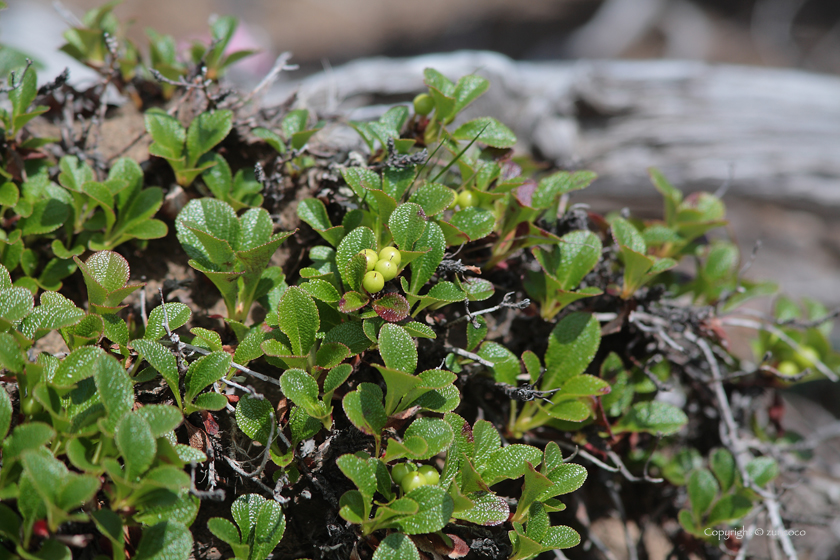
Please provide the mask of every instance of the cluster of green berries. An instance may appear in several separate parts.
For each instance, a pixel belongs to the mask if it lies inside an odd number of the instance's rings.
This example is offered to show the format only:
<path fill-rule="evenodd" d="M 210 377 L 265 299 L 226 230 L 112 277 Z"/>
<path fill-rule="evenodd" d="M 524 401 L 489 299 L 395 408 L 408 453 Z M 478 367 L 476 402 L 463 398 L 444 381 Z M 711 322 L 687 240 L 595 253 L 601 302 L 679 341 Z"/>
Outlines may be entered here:
<path fill-rule="evenodd" d="M 377 254 L 373 249 L 364 249 L 360 254 L 364 255 L 366 262 L 366 273 L 363 279 L 363 286 L 366 291 L 370 293 L 376 293 L 383 289 L 385 282 L 394 279 L 398 273 L 401 260 L 401 255 L 398 249 L 391 247 L 385 247 Z"/>
<path fill-rule="evenodd" d="M 449 209 L 454 209 L 458 206 L 462 209 L 479 205 L 479 201 L 475 194 L 469 190 L 466 189 L 456 194 L 454 201 L 450 204 Z"/>
<path fill-rule="evenodd" d="M 794 353 L 791 360 L 782 360 L 776 367 L 777 371 L 784 376 L 796 376 L 805 369 L 813 367 L 820 358 L 818 352 L 813 348 L 809 346 L 800 346 L 799 350 Z"/>
<path fill-rule="evenodd" d="M 395 464 L 391 470 L 391 476 L 395 483 L 399 485 L 405 493 L 426 485 L 437 485 L 440 479 L 440 474 L 432 465 L 423 465 L 418 468 L 414 464 L 407 462 Z"/>

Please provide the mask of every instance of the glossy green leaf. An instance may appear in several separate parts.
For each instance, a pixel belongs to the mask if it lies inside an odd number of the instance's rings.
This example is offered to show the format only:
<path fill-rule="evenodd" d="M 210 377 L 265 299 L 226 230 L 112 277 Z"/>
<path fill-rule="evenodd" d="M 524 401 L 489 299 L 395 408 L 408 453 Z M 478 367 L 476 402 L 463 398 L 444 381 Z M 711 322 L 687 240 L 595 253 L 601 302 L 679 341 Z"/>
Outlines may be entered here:
<path fill-rule="evenodd" d="M 382 402 L 383 398 L 382 391 L 378 386 L 371 383 L 361 383 L 356 390 L 346 394 L 343 400 L 343 408 L 348 418 L 358 430 L 369 435 L 379 438 L 382 430 L 387 422 L 387 416 Z"/>
<path fill-rule="evenodd" d="M 181 399 L 179 387 L 179 375 L 176 360 L 174 356 L 168 348 L 154 341 L 145 339 L 135 339 L 132 343 L 132 347 L 155 369 L 157 370 L 166 381 L 177 401 L 179 406 L 181 406 Z"/>
<path fill-rule="evenodd" d="M 495 379 L 498 383 L 504 383 L 514 386 L 518 384 L 517 377 L 520 373 L 520 368 L 519 361 L 515 355 L 503 346 L 495 342 L 487 341 L 482 344 L 480 349 L 478 355 L 494 364 L 491 369 Z"/>
<path fill-rule="evenodd" d="M 711 472 L 705 469 L 699 469 L 692 472 L 689 478 L 687 488 L 692 509 L 698 519 L 707 511 L 716 497 L 719 489 L 717 482 Z"/>
<path fill-rule="evenodd" d="M 272 404 L 267 400 L 254 398 L 248 395 L 244 395 L 237 404 L 235 415 L 236 424 L 242 432 L 252 439 L 266 446 L 271 432 Z"/>
<path fill-rule="evenodd" d="M 434 222 L 428 222 L 423 235 L 415 242 L 414 251 L 420 251 L 429 250 L 410 263 L 411 272 L 410 293 L 419 293 L 421 289 L 435 273 L 443 258 L 446 243 L 443 233 L 439 225 Z"/>
<path fill-rule="evenodd" d="M 145 113 L 145 126 L 154 142 L 149 150 L 165 158 L 177 159 L 182 157 L 187 132 L 176 118 L 157 108 L 152 108 Z"/>
<path fill-rule="evenodd" d="M 191 168 L 195 166 L 201 156 L 208 152 L 223 140 L 232 129 L 233 119 L 233 113 L 229 110 L 217 110 L 215 111 L 202 113 L 193 119 L 186 134 L 187 160 L 187 166 Z"/>
<path fill-rule="evenodd" d="M 746 471 L 756 485 L 760 487 L 764 486 L 778 476 L 779 472 L 778 462 L 771 457 L 760 457 L 750 460 L 746 467 Z"/>
<path fill-rule="evenodd" d="M 444 489 L 437 486 L 426 485 L 408 492 L 405 497 L 415 501 L 419 507 L 419 511 L 414 515 L 401 519 L 397 522 L 401 530 L 408 534 L 419 534 L 430 533 L 441 530 L 448 523 L 454 509 L 454 505 L 452 499 Z"/>
<path fill-rule="evenodd" d="M 391 533 L 382 540 L 373 555 L 372 560 L 420 560 L 419 552 L 413 542 L 407 535 L 400 533 Z"/>
<path fill-rule="evenodd" d="M 231 366 L 232 357 L 229 353 L 222 351 L 218 351 L 206 355 L 191 363 L 184 378 L 185 388 L 186 386 L 185 402 L 190 403 L 202 391 L 210 385 L 216 382 L 226 375 Z"/>
<path fill-rule="evenodd" d="M 147 325 L 144 336 L 145 339 L 156 341 L 166 336 L 165 321 L 167 318 L 170 331 L 174 331 L 187 323 L 191 316 L 191 312 L 188 306 L 179 302 L 173 302 L 160 306 L 156 307 L 150 312 Z M 164 306 L 166 311 L 164 314 Z"/>
<path fill-rule="evenodd" d="M 183 524 L 173 521 L 164 521 L 144 530 L 134 558 L 138 560 L 187 560 L 192 550 L 193 544 L 192 536 L 188 528 Z"/>
<path fill-rule="evenodd" d="M 469 236 L 470 242 L 487 236 L 492 232 L 495 224 L 495 216 L 491 211 L 478 207 L 469 207 L 458 211 L 450 218 L 450 223 L 464 233 Z"/>
<path fill-rule="evenodd" d="M 133 481 L 139 478 L 151 465 L 157 450 L 156 442 L 148 422 L 141 415 L 134 413 L 127 413 L 117 425 L 115 435 L 116 444 L 125 462 L 125 476 L 127 480 Z"/>
<path fill-rule="evenodd" d="M 653 434 L 671 435 L 677 432 L 687 423 L 688 419 L 682 410 L 671 404 L 659 401 L 635 403 L 626 415 L 612 428 L 615 433 L 628 432 L 645 432 Z"/>
<path fill-rule="evenodd" d="M 379 335 L 379 343 L 380 353 L 385 363 L 386 367 L 408 373 L 413 373 L 417 365 L 417 352 L 414 341 L 405 329 L 397 325 L 391 324 L 386 324 L 382 326 Z"/>
<path fill-rule="evenodd" d="M 516 137 L 511 130 L 497 120 L 491 117 L 481 117 L 467 122 L 456 129 L 452 134 L 453 139 L 460 140 L 472 140 L 477 138 L 479 142 L 497 148 L 508 148 L 513 147 L 516 142 Z"/>
<path fill-rule="evenodd" d="M 723 448 L 716 448 L 710 455 L 709 460 L 711 469 L 718 481 L 723 492 L 728 491 L 734 485 L 736 478 L 736 467 L 733 455 L 727 450 Z"/>
<path fill-rule="evenodd" d="M 739 494 L 729 494 L 724 496 L 714 504 L 708 515 L 706 522 L 706 526 L 714 526 L 726 522 L 732 522 L 740 519 L 747 515 L 753 508 L 753 503 L 747 498 Z"/>
<path fill-rule="evenodd" d="M 376 251 L 377 247 L 373 231 L 366 227 L 357 227 L 346 235 L 339 244 L 336 250 L 336 262 L 344 285 L 351 289 L 355 289 L 359 288 L 353 280 L 351 280 L 350 261 L 364 249 L 371 249 Z"/>
<path fill-rule="evenodd" d="M 300 287 L 293 286 L 287 289 L 281 298 L 277 308 L 277 322 L 282 332 L 288 336 L 294 356 L 304 356 L 308 355 L 315 341 L 315 335 L 320 325 L 320 321 L 317 306 L 310 296 Z"/>
<path fill-rule="evenodd" d="M 583 372 L 595 356 L 600 343 L 600 324 L 591 314 L 578 312 L 567 315 L 555 326 L 550 336 L 545 357 L 546 372 L 541 386 L 541 390 L 549 390 L 557 388 L 571 378 Z"/>
<path fill-rule="evenodd" d="M 542 452 L 535 447 L 519 444 L 513 444 L 502 448 L 492 453 L 488 460 L 482 476 L 487 484 L 491 486 L 505 479 L 516 479 L 524 475 L 527 469 L 527 464 L 538 465 L 542 459 Z"/>
<path fill-rule="evenodd" d="M 391 214 L 388 222 L 389 228 L 396 244 L 401 250 L 410 251 L 413 249 L 415 243 L 422 235 L 426 228 L 426 215 L 421 206 L 413 203 L 405 203 L 398 206 Z"/>
<path fill-rule="evenodd" d="M 305 371 L 298 369 L 289 369 L 281 375 L 280 382 L 281 388 L 285 396 L 298 406 L 304 408 L 309 415 L 316 418 L 322 418 L 329 414 L 323 402 L 318 399 L 319 389 L 317 381 Z"/>

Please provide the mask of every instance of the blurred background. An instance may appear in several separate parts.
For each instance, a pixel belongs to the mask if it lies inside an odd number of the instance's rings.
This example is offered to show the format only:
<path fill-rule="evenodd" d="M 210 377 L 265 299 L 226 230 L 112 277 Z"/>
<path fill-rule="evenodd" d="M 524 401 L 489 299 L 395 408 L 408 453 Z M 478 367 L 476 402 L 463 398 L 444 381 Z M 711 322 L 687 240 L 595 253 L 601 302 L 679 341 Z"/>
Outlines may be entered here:
<path fill-rule="evenodd" d="M 126 0 L 115 11 L 122 21 L 133 22 L 129 34 L 141 44 L 147 26 L 182 39 L 202 37 L 207 31 L 206 23 L 212 14 L 237 15 L 245 25 L 240 40 L 264 48 L 263 64 L 269 64 L 280 51 L 291 51 L 303 71 L 310 72 L 358 58 L 376 55 L 401 56 L 466 49 L 493 50 L 518 60 L 557 60 L 587 58 L 673 58 L 744 64 L 795 67 L 821 72 L 840 73 L 840 3 L 836 0 L 425 0 L 421 1 L 350 0 Z M 3 41 L 13 43 L 14 27 L 37 13 L 35 32 L 48 43 L 53 41 L 48 35 L 67 18 L 104 3 L 98 0 L 63 0 L 57 12 L 47 0 L 9 0 L 10 9 L 0 17 L 11 22 L 2 25 Z"/>

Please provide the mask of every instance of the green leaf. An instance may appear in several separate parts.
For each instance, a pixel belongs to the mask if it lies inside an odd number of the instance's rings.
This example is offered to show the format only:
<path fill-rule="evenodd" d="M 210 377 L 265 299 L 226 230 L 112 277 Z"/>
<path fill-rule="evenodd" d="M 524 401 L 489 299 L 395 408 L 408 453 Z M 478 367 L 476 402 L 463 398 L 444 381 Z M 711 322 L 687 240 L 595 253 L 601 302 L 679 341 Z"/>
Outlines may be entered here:
<path fill-rule="evenodd" d="M 248 395 L 244 395 L 237 404 L 235 415 L 236 423 L 240 430 L 250 438 L 266 446 L 271 430 L 272 406 L 270 402 L 264 399 L 260 399 L 254 398 Z"/>
<path fill-rule="evenodd" d="M 329 371 L 324 381 L 324 394 L 331 394 L 347 380 L 353 370 L 352 366 L 349 364 L 340 364 Z"/>
<path fill-rule="evenodd" d="M 236 557 L 247 556 L 248 551 L 248 547 L 241 547 L 241 540 L 239 531 L 235 525 L 227 519 L 215 517 L 208 520 L 207 527 L 214 536 L 231 546 Z"/>
<path fill-rule="evenodd" d="M 351 313 L 364 307 L 369 303 L 369 298 L 366 294 L 362 294 L 354 291 L 349 291 L 344 293 L 344 295 L 340 297 L 338 309 L 343 313 Z"/>
<path fill-rule="evenodd" d="M 422 460 L 428 459 L 447 449 L 454 440 L 454 434 L 451 427 L 445 421 L 435 418 L 418 418 L 409 426 L 404 435 L 404 439 L 407 441 L 412 438 L 417 437 L 423 439 L 426 443 L 428 447 L 426 451 L 419 455 L 414 455 L 413 459 Z"/>
<path fill-rule="evenodd" d="M 481 477 L 491 486 L 505 479 L 516 479 L 524 475 L 527 470 L 527 464 L 538 465 L 542 459 L 542 454 L 539 449 L 531 446 L 519 444 L 512 444 L 497 450 L 490 456 Z"/>
<path fill-rule="evenodd" d="M 56 434 L 55 430 L 46 424 L 39 422 L 29 422 L 15 427 L 10 436 L 5 439 L 2 444 L 4 463 L 9 462 L 18 457 L 25 451 L 29 449 L 36 449 L 52 440 Z"/>
<path fill-rule="evenodd" d="M 320 321 L 317 306 L 310 296 L 300 287 L 293 286 L 288 288 L 281 298 L 277 308 L 277 323 L 282 331 L 290 340 L 293 353 L 297 356 L 305 356 L 309 354 L 315 340 L 315 335 L 320 325 Z"/>
<path fill-rule="evenodd" d="M 357 227 L 346 235 L 339 244 L 336 250 L 336 262 L 343 282 L 345 286 L 351 289 L 358 289 L 359 287 L 351 278 L 350 261 L 364 249 L 371 249 L 376 251 L 376 244 L 374 232 L 366 227 Z"/>
<path fill-rule="evenodd" d="M 400 533 L 391 533 L 382 540 L 373 555 L 372 560 L 420 560 L 419 552 L 413 542 L 407 535 Z"/>
<path fill-rule="evenodd" d="M 26 359 L 25 355 L 18 343 L 12 335 L 8 333 L 0 333 L 0 368 L 4 368 L 10 372 L 19 374 L 23 372 Z"/>
<path fill-rule="evenodd" d="M 176 399 L 179 406 L 182 406 L 179 385 L 180 378 L 177 367 L 176 359 L 169 349 L 158 343 L 151 340 L 141 339 L 136 339 L 130 344 L 153 368 L 159 372 L 167 383 Z"/>
<path fill-rule="evenodd" d="M 706 526 L 711 527 L 726 522 L 732 522 L 740 519 L 747 515 L 753 508 L 753 503 L 747 498 L 739 494 L 729 494 L 724 496 L 715 503 L 708 515 L 706 522 Z"/>
<path fill-rule="evenodd" d="M 323 342 L 337 342 L 347 345 L 353 355 L 361 353 L 372 345 L 372 341 L 365 335 L 361 321 L 349 321 L 338 325 L 328 331 Z"/>
<path fill-rule="evenodd" d="M 127 480 L 133 481 L 139 478 L 151 465 L 156 455 L 157 445 L 148 422 L 141 415 L 134 413 L 127 413 L 117 425 L 115 436 L 116 444 L 125 462 L 125 476 Z"/>
<path fill-rule="evenodd" d="M 271 556 L 272 552 L 282 538 L 285 531 L 285 518 L 280 504 L 273 500 L 265 500 L 256 519 L 254 530 L 254 537 L 249 560 L 262 560 Z"/>
<path fill-rule="evenodd" d="M 11 400 L 4 388 L 3 390 L 0 390 L 0 441 L 4 440 L 9 429 L 13 410 Z"/>
<path fill-rule="evenodd" d="M 232 247 L 239 247 L 239 237 L 240 223 L 233 208 L 223 201 L 209 198 L 191 200 L 179 213 L 176 219 L 176 229 L 177 237 L 185 252 L 202 266 L 211 270 L 233 270 L 233 256 Z"/>
<path fill-rule="evenodd" d="M 224 409 L 228 403 L 227 397 L 223 394 L 212 392 L 206 392 L 208 393 L 203 393 L 197 396 L 191 404 L 191 407 L 197 410 L 209 410 L 216 411 Z"/>
<path fill-rule="evenodd" d="M 401 530 L 408 534 L 419 534 L 430 533 L 441 530 L 449 521 L 454 509 L 454 504 L 451 497 L 442 487 L 426 485 L 415 489 L 407 493 L 405 497 L 414 501 L 419 505 L 419 511 L 415 514 L 397 521 Z"/>
<path fill-rule="evenodd" d="M 516 138 L 512 131 L 497 120 L 491 117 L 482 117 L 466 122 L 455 130 L 452 135 L 453 139 L 458 140 L 472 140 L 476 138 L 482 143 L 497 148 L 508 148 L 513 147 L 516 142 Z"/>
<path fill-rule="evenodd" d="M 716 481 L 711 472 L 705 469 L 699 469 L 692 472 L 689 478 L 687 488 L 692 509 L 699 520 L 708 509 L 717 495 L 719 489 Z"/>
<path fill-rule="evenodd" d="M 397 325 L 391 324 L 386 324 L 382 326 L 379 335 L 379 342 L 380 353 L 385 363 L 386 367 L 408 373 L 413 373 L 416 369 L 418 357 L 414 341 L 405 329 Z"/>
<path fill-rule="evenodd" d="M 145 126 L 154 142 L 148 149 L 156 155 L 170 159 L 178 159 L 182 157 L 186 135 L 185 129 L 176 118 L 169 115 L 163 110 L 156 108 L 152 108 L 145 113 Z"/>
<path fill-rule="evenodd" d="M 112 356 L 104 353 L 98 356 L 93 370 L 96 386 L 101 401 L 108 414 L 108 429 L 113 430 L 121 418 L 132 410 L 134 403 L 134 388 L 131 380 L 120 362 Z"/>
<path fill-rule="evenodd" d="M 405 203 L 398 206 L 391 214 L 388 223 L 391 232 L 395 242 L 400 249 L 407 251 L 412 251 L 415 242 L 422 236 L 426 228 L 426 215 L 421 206 L 413 203 Z"/>
<path fill-rule="evenodd" d="M 264 140 L 281 155 L 286 153 L 286 148 L 282 138 L 277 134 L 265 128 L 259 127 L 252 130 L 252 133 L 259 138 Z"/>
<path fill-rule="evenodd" d="M 458 211 L 452 217 L 450 221 L 451 224 L 469 236 L 470 241 L 474 241 L 482 238 L 493 232 L 495 221 L 495 216 L 491 211 L 478 207 L 469 207 Z"/>
<path fill-rule="evenodd" d="M 421 289 L 435 273 L 443 258 L 446 243 L 443 233 L 439 225 L 434 222 L 428 222 L 423 235 L 415 242 L 414 251 L 428 251 L 410 263 L 411 273 L 410 292 L 415 294 L 419 293 Z"/>
<path fill-rule="evenodd" d="M 119 305 L 124 297 L 125 297 L 143 285 L 137 285 L 125 288 L 130 276 L 130 269 L 127 261 L 120 255 L 111 251 L 102 251 L 92 254 L 84 263 L 74 256 L 76 263 L 82 271 L 88 291 L 90 301 L 93 305 L 114 308 Z"/>
<path fill-rule="evenodd" d="M 503 346 L 494 342 L 488 341 L 483 343 L 478 355 L 487 360 L 493 363 L 492 370 L 495 380 L 500 383 L 505 383 L 509 385 L 518 385 L 517 377 L 520 373 L 520 368 L 519 361 L 515 355 Z"/>
<path fill-rule="evenodd" d="M 585 188 L 595 180 L 596 175 L 589 171 L 582 171 L 571 173 L 562 171 L 541 179 L 538 186 L 532 197 L 531 207 L 541 209 L 549 208 L 555 204 L 561 195 L 575 190 L 579 190 Z"/>
<path fill-rule="evenodd" d="M 764 486 L 778 476 L 779 472 L 777 461 L 770 457 L 759 457 L 753 459 L 747 464 L 746 469 L 747 473 L 755 484 L 760 487 Z"/>
<path fill-rule="evenodd" d="M 20 332 L 29 339 L 36 339 L 46 335 L 49 331 L 74 325 L 81 321 L 86 315 L 84 311 L 76 307 L 71 301 L 60 294 L 53 292 L 43 292 L 40 297 L 40 305 L 24 319 L 20 327 Z"/>
<path fill-rule="evenodd" d="M 217 110 L 217 111 L 201 113 L 192 121 L 186 134 L 187 160 L 187 167 L 193 169 L 201 156 L 209 151 L 223 140 L 232 129 L 233 113 L 229 110 Z"/>
<path fill-rule="evenodd" d="M 558 388 L 569 379 L 582 373 L 593 359 L 600 343 L 600 326 L 597 320 L 591 315 L 587 313 L 576 312 L 566 316 L 555 326 L 550 336 L 545 356 L 546 370 L 541 389 L 548 390 Z"/>
<path fill-rule="evenodd" d="M 333 227 L 328 217 L 326 208 L 321 200 L 314 198 L 307 198 L 300 202 L 297 209 L 297 216 L 317 231 L 327 230 Z"/>
<path fill-rule="evenodd" d="M 184 382 L 186 390 L 185 399 L 185 403 L 191 403 L 196 396 L 203 390 L 210 385 L 218 381 L 227 374 L 231 367 L 232 357 L 229 353 L 222 351 L 218 351 L 206 355 L 191 363 L 184 378 Z"/>
<path fill-rule="evenodd" d="M 281 389 L 286 397 L 287 397 L 296 405 L 302 407 L 311 417 L 320 418 L 326 417 L 329 413 L 324 403 L 318 399 L 319 389 L 317 381 L 310 375 L 304 371 L 299 369 L 289 369 L 281 376 L 280 381 Z"/>
<path fill-rule="evenodd" d="M 14 183 L 9 181 L 0 185 L 0 207 L 4 206 L 11 207 L 16 205 L 19 199 L 19 191 L 17 187 Z"/>
<path fill-rule="evenodd" d="M 659 401 L 635 403 L 626 415 L 612 428 L 615 433 L 630 432 L 645 432 L 653 434 L 671 435 L 679 431 L 688 421 L 687 417 L 682 410 L 671 404 Z"/>
<path fill-rule="evenodd" d="M 185 525 L 172 521 L 164 521 L 144 530 L 134 560 L 187 560 L 192 550 L 193 544 L 192 535 Z"/>
<path fill-rule="evenodd" d="M 433 329 L 427 325 L 414 321 L 402 325 L 411 336 L 416 337 L 435 339 L 436 335 Z"/>
<path fill-rule="evenodd" d="M 73 351 L 62 360 L 52 380 L 53 385 L 60 387 L 69 388 L 84 379 L 94 375 L 96 362 L 103 353 L 102 348 L 91 346 L 84 346 Z"/>
<path fill-rule="evenodd" d="M 183 415 L 177 408 L 167 405 L 150 404 L 137 409 L 137 413 L 148 422 L 153 435 L 156 438 L 162 437 L 167 433 L 177 428 L 183 421 Z"/>
<path fill-rule="evenodd" d="M 436 183 L 427 183 L 414 191 L 410 198 L 410 202 L 418 204 L 423 210 L 426 216 L 434 216 L 447 209 L 455 201 L 456 195 L 455 191 L 443 185 Z"/>
<path fill-rule="evenodd" d="M 366 460 L 351 454 L 344 454 L 336 460 L 337 466 L 341 469 L 342 473 L 350 479 L 368 501 L 372 500 L 377 489 L 376 468 L 376 463 L 378 460 L 373 458 Z"/>
<path fill-rule="evenodd" d="M 191 312 L 188 306 L 179 302 L 174 302 L 156 307 L 150 312 L 147 325 L 144 336 L 145 339 L 155 341 L 160 339 L 167 334 L 164 325 L 166 317 L 168 319 L 170 330 L 174 331 L 187 323 L 191 316 Z M 166 312 L 164 315 L 164 306 Z"/>
<path fill-rule="evenodd" d="M 452 95 L 457 100 L 452 114 L 458 114 L 473 101 L 483 94 L 489 88 L 489 80 L 474 74 L 469 74 L 459 79 Z"/>
<path fill-rule="evenodd" d="M 380 387 L 371 383 L 361 383 L 356 390 L 346 394 L 342 403 L 345 413 L 354 426 L 361 431 L 378 439 L 387 421 L 387 416 L 382 402 L 383 396 Z"/>
<path fill-rule="evenodd" d="M 473 502 L 473 506 L 468 509 L 454 512 L 453 516 L 458 519 L 484 526 L 497 526 L 507 521 L 510 516 L 510 509 L 508 504 L 502 497 L 498 496 L 491 492 L 482 491 L 468 493 L 466 497 Z"/>
<path fill-rule="evenodd" d="M 353 167 L 342 169 L 342 175 L 344 179 L 360 199 L 365 198 L 368 189 L 373 190 L 381 190 L 381 179 L 379 175 L 370 169 L 364 168 Z"/>
<path fill-rule="evenodd" d="M 722 492 L 726 492 L 734 485 L 736 477 L 736 467 L 733 455 L 727 450 L 723 448 L 716 448 L 710 455 L 709 461 L 711 469 L 720 484 Z"/>
<path fill-rule="evenodd" d="M 553 481 L 546 476 L 540 473 L 529 463 L 524 474 L 524 481 L 521 496 L 517 505 L 517 509 L 511 521 L 521 522 L 524 521 L 532 504 L 554 485 Z"/>

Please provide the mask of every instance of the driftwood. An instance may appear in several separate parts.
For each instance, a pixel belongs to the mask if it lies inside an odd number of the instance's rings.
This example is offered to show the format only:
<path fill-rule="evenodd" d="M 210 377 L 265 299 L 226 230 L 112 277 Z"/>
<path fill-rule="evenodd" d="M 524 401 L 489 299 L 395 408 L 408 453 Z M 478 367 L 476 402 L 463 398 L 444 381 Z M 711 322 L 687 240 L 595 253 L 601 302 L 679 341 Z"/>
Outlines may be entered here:
<path fill-rule="evenodd" d="M 592 169 L 600 175 L 591 193 L 630 196 L 654 195 L 645 171 L 650 165 L 660 168 L 674 183 L 687 190 L 714 190 L 729 181 L 730 195 L 803 205 L 836 214 L 840 206 L 840 78 L 788 70 L 674 61 L 516 62 L 496 53 L 461 52 L 404 59 L 364 59 L 296 82 L 282 84 L 271 96 L 277 101 L 297 90 L 299 103 L 324 112 L 357 107 L 353 118 L 372 117 L 388 107 L 371 103 L 404 101 L 423 90 L 423 68 L 434 67 L 453 79 L 475 71 L 491 80 L 491 89 L 466 115 L 491 114 L 513 128 L 525 148 L 561 165 Z"/>

